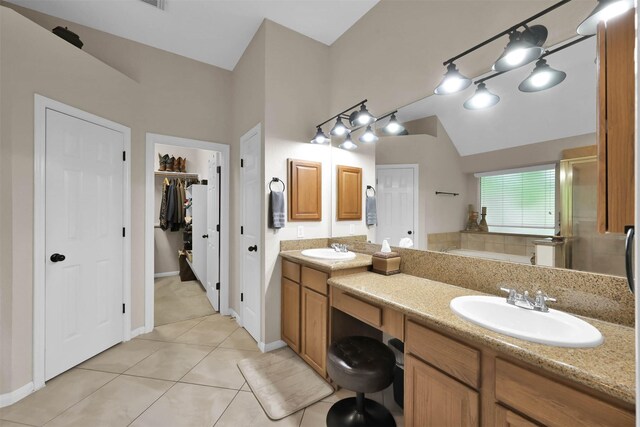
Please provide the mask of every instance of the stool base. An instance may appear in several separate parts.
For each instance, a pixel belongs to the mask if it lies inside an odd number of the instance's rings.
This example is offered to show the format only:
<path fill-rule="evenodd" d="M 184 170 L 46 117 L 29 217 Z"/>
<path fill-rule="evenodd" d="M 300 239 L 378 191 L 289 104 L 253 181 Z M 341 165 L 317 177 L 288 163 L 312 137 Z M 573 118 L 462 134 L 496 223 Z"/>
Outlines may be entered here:
<path fill-rule="evenodd" d="M 355 397 L 343 399 L 337 402 L 332 406 L 327 414 L 326 422 L 328 427 L 396 427 L 396 423 L 388 409 L 382 405 L 372 400 L 359 396 L 364 405 L 364 411 L 358 411 L 358 398 Z"/>

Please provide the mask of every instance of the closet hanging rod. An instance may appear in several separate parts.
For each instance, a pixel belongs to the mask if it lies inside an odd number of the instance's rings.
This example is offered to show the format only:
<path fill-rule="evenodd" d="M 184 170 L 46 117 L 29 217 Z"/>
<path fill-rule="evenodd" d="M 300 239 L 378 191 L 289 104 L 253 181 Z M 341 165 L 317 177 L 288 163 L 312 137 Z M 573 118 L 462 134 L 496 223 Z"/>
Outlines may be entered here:
<path fill-rule="evenodd" d="M 177 172 L 165 171 L 153 171 L 156 176 L 177 177 L 194 177 L 198 178 L 198 174 L 196 173 Z"/>

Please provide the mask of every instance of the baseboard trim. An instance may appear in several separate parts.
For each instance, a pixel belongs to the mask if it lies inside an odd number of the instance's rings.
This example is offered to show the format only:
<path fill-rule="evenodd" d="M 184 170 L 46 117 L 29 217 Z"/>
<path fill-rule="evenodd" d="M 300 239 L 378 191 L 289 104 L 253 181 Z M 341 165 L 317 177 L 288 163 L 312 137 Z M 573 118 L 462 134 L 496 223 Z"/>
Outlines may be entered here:
<path fill-rule="evenodd" d="M 264 353 L 266 352 L 270 352 L 288 345 L 285 342 L 281 340 L 277 340 L 266 344 L 262 342 L 258 343 L 258 346 L 260 350 Z"/>
<path fill-rule="evenodd" d="M 31 382 L 13 391 L 0 395 L 0 408 L 6 407 L 15 403 L 29 395 L 35 391 L 34 384 L 35 383 Z"/>
<path fill-rule="evenodd" d="M 229 311 L 229 315 L 235 319 L 236 323 L 241 327 L 243 326 L 241 317 L 231 308 L 229 308 L 228 311 Z"/>
<path fill-rule="evenodd" d="M 174 276 L 179 275 L 180 272 L 178 271 L 169 271 L 171 272 L 154 273 L 154 278 L 158 278 Z"/>
<path fill-rule="evenodd" d="M 131 331 L 131 338 L 134 338 L 138 336 L 147 332 L 145 326 L 142 326 Z"/>

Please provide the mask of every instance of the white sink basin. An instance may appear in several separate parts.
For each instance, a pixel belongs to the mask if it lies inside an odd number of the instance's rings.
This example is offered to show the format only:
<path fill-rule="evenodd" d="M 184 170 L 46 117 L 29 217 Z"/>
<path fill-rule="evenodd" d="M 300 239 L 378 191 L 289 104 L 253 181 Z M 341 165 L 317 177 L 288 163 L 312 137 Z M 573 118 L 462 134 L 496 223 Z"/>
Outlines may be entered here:
<path fill-rule="evenodd" d="M 348 260 L 356 258 L 356 254 L 352 252 L 338 252 L 331 248 L 318 248 L 316 249 L 308 249 L 302 251 L 302 255 L 314 258 L 322 259 L 327 260 Z"/>
<path fill-rule="evenodd" d="M 493 331 L 524 340 L 553 346 L 582 348 L 595 347 L 601 344 L 604 340 L 600 331 L 588 323 L 572 315 L 559 311 L 551 309 L 547 312 L 542 312 L 520 308 L 507 303 L 505 298 L 488 296 L 464 296 L 453 299 L 449 306 L 455 314 L 464 319 Z"/>

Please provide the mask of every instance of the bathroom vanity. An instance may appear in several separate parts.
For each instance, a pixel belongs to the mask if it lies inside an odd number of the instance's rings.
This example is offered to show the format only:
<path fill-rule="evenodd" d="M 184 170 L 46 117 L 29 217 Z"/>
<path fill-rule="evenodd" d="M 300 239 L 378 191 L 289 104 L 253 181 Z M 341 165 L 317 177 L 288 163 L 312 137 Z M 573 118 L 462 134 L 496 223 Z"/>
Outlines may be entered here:
<path fill-rule="evenodd" d="M 326 378 L 326 351 L 331 342 L 348 335 L 365 335 L 382 337 L 382 332 L 405 342 L 405 426 L 438 426 L 443 424 L 465 426 L 536 426 L 599 425 L 630 426 L 635 424 L 634 328 L 588 318 L 583 318 L 602 332 L 606 340 L 599 347 L 583 349 L 554 347 L 521 340 L 496 333 L 461 319 L 448 307 L 453 298 L 466 295 L 484 295 L 476 291 L 406 274 L 384 276 L 366 271 L 371 259 L 361 253 L 351 261 L 322 261 L 302 256 L 300 251 L 282 251 L 282 339 L 316 370 Z"/>

